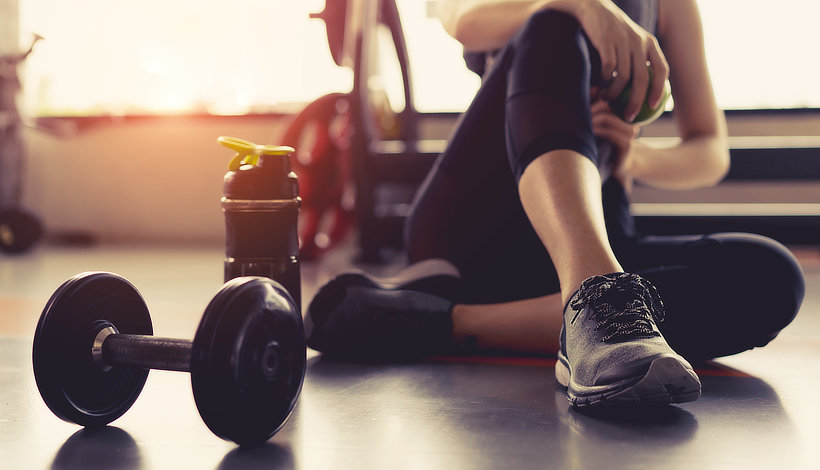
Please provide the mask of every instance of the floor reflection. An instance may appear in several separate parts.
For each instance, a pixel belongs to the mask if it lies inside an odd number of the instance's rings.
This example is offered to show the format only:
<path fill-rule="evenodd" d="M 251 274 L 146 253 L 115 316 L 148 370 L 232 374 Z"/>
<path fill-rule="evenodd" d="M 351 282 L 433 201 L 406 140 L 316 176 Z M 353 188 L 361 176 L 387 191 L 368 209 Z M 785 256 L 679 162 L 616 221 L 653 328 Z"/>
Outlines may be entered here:
<path fill-rule="evenodd" d="M 677 406 L 663 406 L 593 409 L 589 410 L 572 408 L 565 402 L 564 409 L 557 415 L 564 424 L 561 430 L 561 448 L 566 466 L 581 468 L 619 468 L 640 463 L 639 468 L 662 468 L 684 455 L 689 444 L 696 435 L 699 428 L 698 420 L 692 412 Z"/>
<path fill-rule="evenodd" d="M 555 385 L 552 365 L 517 365 L 459 361 L 397 365 L 361 365 L 326 362 L 318 359 L 311 362 L 293 438 L 294 452 L 312 468 L 358 459 L 363 468 L 376 468 L 398 458 L 402 468 L 513 468 L 539 466 L 545 468 L 619 468 L 637 466 L 644 468 L 690 468 L 691 462 L 729 462 L 760 463 L 759 452 L 765 450 L 767 463 L 799 454 L 794 437 L 794 428 L 776 392 L 764 381 L 739 371 L 713 365 L 703 371 L 704 396 L 698 401 L 679 406 L 591 410 L 571 408 L 562 389 Z M 370 443 L 369 450 L 360 449 L 362 441 Z"/>
<path fill-rule="evenodd" d="M 217 468 L 219 470 L 252 470 L 256 469 L 277 470 L 291 470 L 296 468 L 292 453 L 289 448 L 270 442 L 262 445 L 250 448 L 246 448 L 238 447 L 227 454 Z"/>
<path fill-rule="evenodd" d="M 143 459 L 139 447 L 132 437 L 125 431 L 117 427 L 107 426 L 100 428 L 85 428 L 73 434 L 61 447 L 54 458 L 51 466 L 51 470 L 66 469 L 138 469 L 142 467 Z"/>

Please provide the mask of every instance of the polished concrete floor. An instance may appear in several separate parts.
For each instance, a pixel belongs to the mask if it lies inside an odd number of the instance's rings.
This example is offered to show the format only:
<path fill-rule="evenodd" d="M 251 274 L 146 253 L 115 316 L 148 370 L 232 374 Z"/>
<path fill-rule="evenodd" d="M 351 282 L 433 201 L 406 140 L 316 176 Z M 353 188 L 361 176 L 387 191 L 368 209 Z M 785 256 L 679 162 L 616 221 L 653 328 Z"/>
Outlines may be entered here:
<path fill-rule="evenodd" d="M 808 279 L 808 296 L 796 321 L 769 346 L 699 367 L 704 392 L 700 401 L 640 413 L 587 414 L 572 409 L 553 379 L 554 360 L 539 358 L 441 358 L 417 364 L 385 366 L 329 363 L 312 351 L 301 397 L 289 422 L 264 446 L 243 450 L 210 434 L 196 411 L 187 374 L 153 371 L 133 408 L 109 427 L 91 432 L 59 420 L 46 408 L 37 391 L 31 368 L 32 336 L 39 314 L 53 290 L 77 271 L 106 270 L 122 274 L 138 286 L 152 311 L 155 334 L 191 338 L 204 308 L 221 284 L 221 253 L 219 248 L 140 248 L 108 247 L 81 249 L 42 247 L 25 256 L 0 256 L 0 469 L 170 468 L 177 469 L 523 469 L 538 468 L 581 469 L 733 469 L 820 468 L 820 251 L 813 247 L 798 250 Z M 349 265 L 347 255 L 338 251 L 322 263 L 303 266 L 304 298 L 310 300 L 318 284 Z"/>

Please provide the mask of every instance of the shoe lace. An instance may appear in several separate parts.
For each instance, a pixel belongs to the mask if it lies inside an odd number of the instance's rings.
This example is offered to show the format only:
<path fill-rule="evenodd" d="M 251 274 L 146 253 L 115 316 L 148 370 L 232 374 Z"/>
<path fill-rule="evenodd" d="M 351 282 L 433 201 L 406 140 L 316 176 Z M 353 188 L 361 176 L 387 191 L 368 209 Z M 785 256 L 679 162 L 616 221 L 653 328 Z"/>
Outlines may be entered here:
<path fill-rule="evenodd" d="M 648 281 L 640 276 L 629 273 L 617 273 L 589 278 L 583 282 L 575 299 L 570 305 L 577 312 L 570 323 L 574 323 L 583 309 L 587 307 L 591 317 L 597 321 L 596 331 L 601 330 L 606 332 L 601 342 L 619 341 L 647 337 L 660 336 L 654 322 L 663 322 L 665 315 L 665 308 L 656 288 Z"/>

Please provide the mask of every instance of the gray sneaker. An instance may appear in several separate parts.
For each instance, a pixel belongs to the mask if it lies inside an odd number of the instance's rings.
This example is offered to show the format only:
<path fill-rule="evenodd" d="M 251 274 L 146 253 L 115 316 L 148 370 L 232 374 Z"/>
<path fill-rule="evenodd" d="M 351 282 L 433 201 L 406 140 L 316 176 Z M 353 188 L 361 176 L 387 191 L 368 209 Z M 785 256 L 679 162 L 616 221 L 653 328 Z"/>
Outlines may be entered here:
<path fill-rule="evenodd" d="M 637 274 L 615 273 L 586 279 L 564 309 L 564 324 L 561 332 L 559 353 L 555 371 L 558 382 L 566 388 L 568 399 L 576 407 L 612 404 L 664 404 L 694 401 L 700 397 L 701 384 L 691 365 L 682 357 L 672 350 L 657 328 L 655 321 L 663 321 L 664 307 L 655 287 Z"/>

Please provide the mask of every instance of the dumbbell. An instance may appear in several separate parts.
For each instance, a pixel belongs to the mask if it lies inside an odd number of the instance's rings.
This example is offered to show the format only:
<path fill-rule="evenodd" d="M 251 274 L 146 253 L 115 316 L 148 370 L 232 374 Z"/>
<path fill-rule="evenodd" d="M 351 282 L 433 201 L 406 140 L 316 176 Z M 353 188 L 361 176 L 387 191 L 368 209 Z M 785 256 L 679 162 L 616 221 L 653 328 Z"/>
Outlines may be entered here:
<path fill-rule="evenodd" d="M 42 237 L 43 229 L 41 222 L 37 217 L 30 213 L 21 209 L 7 209 L 5 210 L 0 210 L 0 251 L 10 253 L 21 253 L 27 250 L 31 247 Z"/>
<path fill-rule="evenodd" d="M 287 291 L 275 281 L 262 277 L 242 277 L 229 280 L 208 304 L 192 341 L 155 337 L 147 306 L 139 293 L 129 281 L 115 273 L 89 272 L 77 275 L 63 283 L 50 298 L 38 322 L 33 343 L 33 366 L 37 386 L 46 405 L 61 419 L 89 427 L 104 426 L 124 414 L 140 394 L 150 369 L 190 372 L 195 403 L 204 422 L 215 435 L 242 445 L 252 445 L 265 442 L 282 427 L 296 404 L 306 370 L 306 343 L 301 315 Z"/>

